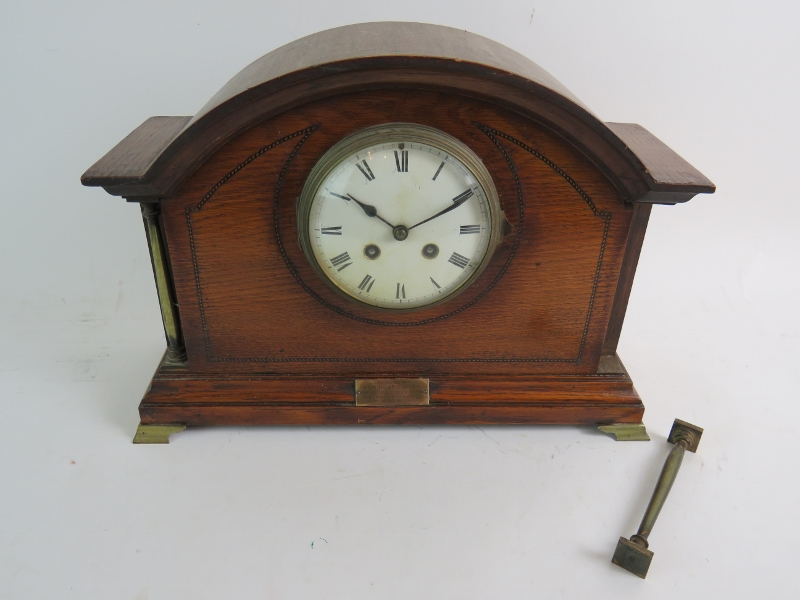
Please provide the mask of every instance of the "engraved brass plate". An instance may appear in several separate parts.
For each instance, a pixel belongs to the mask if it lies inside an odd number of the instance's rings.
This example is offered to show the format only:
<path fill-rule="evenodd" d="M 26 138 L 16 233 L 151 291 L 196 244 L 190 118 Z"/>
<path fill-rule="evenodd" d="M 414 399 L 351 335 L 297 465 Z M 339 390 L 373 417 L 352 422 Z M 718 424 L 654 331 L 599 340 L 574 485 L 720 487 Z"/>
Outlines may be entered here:
<path fill-rule="evenodd" d="M 392 406 L 415 405 L 429 405 L 429 379 L 395 379 L 383 378 L 381 379 L 355 379 L 355 402 L 357 406 Z"/>

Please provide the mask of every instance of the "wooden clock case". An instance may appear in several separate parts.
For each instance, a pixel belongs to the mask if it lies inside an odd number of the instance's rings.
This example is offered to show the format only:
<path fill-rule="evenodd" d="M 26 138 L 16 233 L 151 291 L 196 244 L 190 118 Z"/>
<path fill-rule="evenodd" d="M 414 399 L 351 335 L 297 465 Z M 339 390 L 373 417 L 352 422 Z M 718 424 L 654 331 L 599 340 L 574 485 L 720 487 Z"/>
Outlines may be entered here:
<path fill-rule="evenodd" d="M 480 36 L 444 27 L 409 23 L 374 23 L 338 28 L 303 38 L 262 57 L 241 71 L 193 117 L 151 117 L 84 174 L 81 182 L 142 204 L 169 348 L 139 407 L 143 425 L 429 423 L 470 424 L 641 424 L 644 407 L 615 352 L 652 203 L 675 204 L 714 190 L 713 183 L 639 125 L 602 122 L 548 73 L 518 53 Z M 432 126 L 459 139 L 477 153 L 493 177 L 504 213 L 513 227 L 499 245 L 488 267 L 465 292 L 438 306 L 400 314 L 369 308 L 335 294 L 316 274 L 299 248 L 295 207 L 306 178 L 318 159 L 341 138 L 370 126 L 394 121 Z M 354 381 L 364 378 L 428 378 L 428 405 L 356 406 Z"/>

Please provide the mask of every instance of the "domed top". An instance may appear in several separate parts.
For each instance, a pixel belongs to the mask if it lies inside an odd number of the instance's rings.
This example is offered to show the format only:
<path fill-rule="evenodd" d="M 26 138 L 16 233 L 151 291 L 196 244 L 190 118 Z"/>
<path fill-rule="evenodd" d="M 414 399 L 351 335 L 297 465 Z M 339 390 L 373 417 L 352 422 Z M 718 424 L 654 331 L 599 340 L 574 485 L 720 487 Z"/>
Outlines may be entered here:
<path fill-rule="evenodd" d="M 534 62 L 495 41 L 465 31 L 436 25 L 402 22 L 378 22 L 339 27 L 300 38 L 265 55 L 238 72 L 194 117 L 151 117 L 82 175 L 83 185 L 102 186 L 110 193 L 145 202 L 168 197 L 214 152 L 231 139 L 256 124 L 300 104 L 356 90 L 414 86 L 480 97 L 528 115 L 564 137 L 603 170 L 627 201 L 669 203 L 684 202 L 696 194 L 714 192 L 713 183 L 639 125 L 603 123 L 561 83 Z"/>
<path fill-rule="evenodd" d="M 334 70 L 350 70 L 350 61 L 364 62 L 370 59 L 405 58 L 417 62 L 421 59 L 435 60 L 479 65 L 496 70 L 497 74 L 507 74 L 527 80 L 560 95 L 584 109 L 589 110 L 563 84 L 536 63 L 519 53 L 499 43 L 479 35 L 462 30 L 438 25 L 407 22 L 376 22 L 343 26 L 308 35 L 276 49 L 253 62 L 239 72 L 208 101 L 192 120 L 194 122 L 226 102 L 267 82 L 281 78 L 294 72 L 314 68 Z"/>

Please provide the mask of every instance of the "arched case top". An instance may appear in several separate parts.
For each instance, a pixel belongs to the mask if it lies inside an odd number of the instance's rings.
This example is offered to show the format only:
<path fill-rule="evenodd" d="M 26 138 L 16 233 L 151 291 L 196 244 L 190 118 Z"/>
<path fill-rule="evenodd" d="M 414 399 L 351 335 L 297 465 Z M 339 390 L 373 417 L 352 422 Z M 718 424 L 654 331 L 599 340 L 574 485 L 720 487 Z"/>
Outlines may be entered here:
<path fill-rule="evenodd" d="M 84 186 L 102 186 L 108 193 L 137 201 L 151 201 L 171 196 L 215 151 L 244 131 L 287 110 L 323 98 L 364 90 L 413 88 L 447 92 L 485 100 L 526 115 L 571 143 L 603 172 L 626 201 L 670 204 L 685 202 L 698 193 L 713 193 L 714 184 L 639 124 L 604 123 L 548 72 L 517 52 L 481 36 L 448 27 L 418 23 L 382 22 L 345 26 L 310 35 L 279 48 L 254 61 L 231 79 L 194 117 L 152 117 L 126 137 L 81 177 Z"/>

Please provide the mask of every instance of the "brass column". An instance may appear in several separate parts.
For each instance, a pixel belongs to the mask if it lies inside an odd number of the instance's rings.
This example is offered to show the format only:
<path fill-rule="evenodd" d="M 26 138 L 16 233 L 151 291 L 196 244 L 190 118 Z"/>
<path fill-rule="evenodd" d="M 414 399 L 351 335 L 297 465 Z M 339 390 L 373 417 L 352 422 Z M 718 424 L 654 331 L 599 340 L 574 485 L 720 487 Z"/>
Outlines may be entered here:
<path fill-rule="evenodd" d="M 159 223 L 160 207 L 158 203 L 141 203 L 141 209 L 150 252 L 165 333 L 168 347 L 163 363 L 168 366 L 184 366 L 187 359 L 180 326 L 179 315 L 170 271 L 167 265 L 167 260 Z"/>
<path fill-rule="evenodd" d="M 612 562 L 642 578 L 646 577 L 654 553 L 648 549 L 649 545 L 648 538 L 677 476 L 686 450 L 695 452 L 703 432 L 700 428 L 676 418 L 667 441 L 674 445 L 667 458 L 637 533 L 628 540 L 622 537 L 619 539 Z"/>

